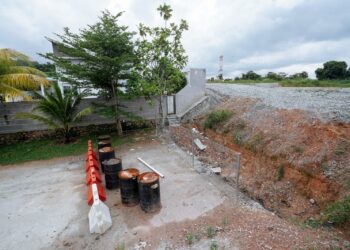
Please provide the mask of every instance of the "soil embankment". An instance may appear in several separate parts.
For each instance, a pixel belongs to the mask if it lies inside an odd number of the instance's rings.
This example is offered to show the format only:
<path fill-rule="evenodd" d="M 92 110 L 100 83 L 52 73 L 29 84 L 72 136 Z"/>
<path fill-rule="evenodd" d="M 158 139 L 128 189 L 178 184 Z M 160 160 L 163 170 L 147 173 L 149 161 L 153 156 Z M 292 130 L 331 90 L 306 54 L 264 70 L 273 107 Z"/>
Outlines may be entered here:
<path fill-rule="evenodd" d="M 305 90 L 290 89 L 290 91 L 280 88 L 247 87 L 226 85 L 208 86 L 209 90 L 222 97 L 222 102 L 214 109 L 229 110 L 232 114 L 230 119 L 215 125 L 213 129 L 204 129 L 205 116 L 196 119 L 196 126 L 209 139 L 220 143 L 242 154 L 242 164 L 240 174 L 240 188 L 247 192 L 250 196 L 259 201 L 267 208 L 272 210 L 285 217 L 297 217 L 305 219 L 316 216 L 328 203 L 338 200 L 350 194 L 350 124 L 347 120 L 349 110 L 337 99 L 332 100 L 327 97 L 327 93 L 333 98 L 338 92 L 342 99 L 346 95 L 350 95 L 350 91 L 332 90 Z M 309 96 L 301 105 L 300 96 L 295 97 L 298 92 L 303 97 Z M 293 97 L 299 105 L 300 109 L 293 101 Z M 321 103 L 323 94 L 325 102 Z M 248 96 L 250 89 L 252 96 Z"/>

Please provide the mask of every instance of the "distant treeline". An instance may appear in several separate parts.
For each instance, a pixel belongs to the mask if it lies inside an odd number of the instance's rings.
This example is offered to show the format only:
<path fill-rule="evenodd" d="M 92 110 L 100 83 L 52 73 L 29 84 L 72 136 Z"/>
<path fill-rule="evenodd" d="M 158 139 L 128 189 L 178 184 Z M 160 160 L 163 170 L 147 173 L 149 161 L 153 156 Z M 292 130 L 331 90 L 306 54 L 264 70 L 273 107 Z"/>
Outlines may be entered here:
<path fill-rule="evenodd" d="M 304 80 L 309 78 L 308 73 L 304 71 L 290 75 L 283 72 L 279 72 L 277 73 L 273 72 L 269 72 L 264 76 L 258 74 L 253 71 L 248 71 L 247 73 L 243 73 L 241 77 L 237 77 L 233 79 L 227 78 L 223 79 L 223 75 L 218 75 L 216 80 L 213 76 L 209 81 L 213 81 L 217 80 L 224 81 L 232 81 L 253 80 L 251 81 L 266 80 L 278 81 L 289 80 Z M 318 68 L 315 72 L 318 80 L 350 80 L 350 69 L 345 61 L 329 61 L 324 63 L 322 68 Z"/>

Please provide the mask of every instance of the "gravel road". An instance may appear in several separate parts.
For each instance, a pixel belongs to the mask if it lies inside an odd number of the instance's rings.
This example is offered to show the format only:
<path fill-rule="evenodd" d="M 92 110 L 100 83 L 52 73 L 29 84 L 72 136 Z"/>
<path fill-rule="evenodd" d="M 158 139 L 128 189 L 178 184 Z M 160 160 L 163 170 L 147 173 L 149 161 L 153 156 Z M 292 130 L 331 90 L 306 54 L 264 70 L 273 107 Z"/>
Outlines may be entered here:
<path fill-rule="evenodd" d="M 263 101 L 267 105 L 277 108 L 292 109 L 299 109 L 312 112 L 317 117 L 325 121 L 333 121 L 350 122 L 350 88 L 308 88 L 286 87 L 279 87 L 274 84 L 238 85 L 240 84 L 228 84 L 212 83 L 214 84 L 206 84 L 207 92 L 213 91 L 219 94 L 235 98 L 236 97 L 244 97 L 257 98 Z"/>

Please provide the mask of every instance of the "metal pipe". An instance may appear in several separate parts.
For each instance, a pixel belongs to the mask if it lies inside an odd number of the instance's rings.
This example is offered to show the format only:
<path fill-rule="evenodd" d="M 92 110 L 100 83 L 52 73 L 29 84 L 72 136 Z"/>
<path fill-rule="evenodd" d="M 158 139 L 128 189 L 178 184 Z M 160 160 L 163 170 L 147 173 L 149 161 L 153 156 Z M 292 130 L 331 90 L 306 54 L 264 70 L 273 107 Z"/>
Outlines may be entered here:
<path fill-rule="evenodd" d="M 152 170 L 152 171 L 156 173 L 162 178 L 166 177 L 161 173 L 146 162 L 139 157 L 137 157 L 137 161 L 138 160 L 142 163 L 147 167 Z"/>

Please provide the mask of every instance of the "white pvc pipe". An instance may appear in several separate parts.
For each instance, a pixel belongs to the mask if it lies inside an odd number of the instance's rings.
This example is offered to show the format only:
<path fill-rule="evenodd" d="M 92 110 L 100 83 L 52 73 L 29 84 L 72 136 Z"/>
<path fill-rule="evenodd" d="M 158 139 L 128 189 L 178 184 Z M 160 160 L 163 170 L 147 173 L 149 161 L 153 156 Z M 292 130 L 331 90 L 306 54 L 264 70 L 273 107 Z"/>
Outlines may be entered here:
<path fill-rule="evenodd" d="M 137 159 L 147 167 L 152 170 L 152 171 L 156 173 L 162 178 L 166 177 L 161 173 L 146 162 L 140 158 L 138 156 Z"/>

